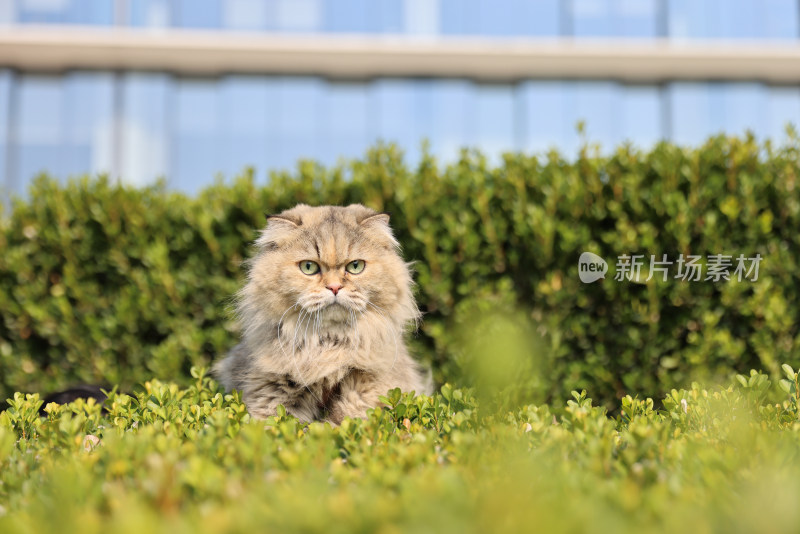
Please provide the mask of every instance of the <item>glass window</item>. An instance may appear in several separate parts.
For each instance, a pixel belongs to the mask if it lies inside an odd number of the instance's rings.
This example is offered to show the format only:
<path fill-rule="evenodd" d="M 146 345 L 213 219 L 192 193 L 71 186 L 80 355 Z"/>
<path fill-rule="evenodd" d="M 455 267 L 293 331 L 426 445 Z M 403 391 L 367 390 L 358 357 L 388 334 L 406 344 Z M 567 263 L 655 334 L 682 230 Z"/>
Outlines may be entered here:
<path fill-rule="evenodd" d="M 177 10 L 177 16 L 176 18 L 177 26 L 184 28 L 220 28 L 222 21 L 221 0 L 172 0 L 176 2 Z"/>
<path fill-rule="evenodd" d="M 794 0 L 706 0 L 699 2 L 692 0 L 669 0 L 668 6 L 669 34 L 674 37 L 683 38 L 759 38 L 796 39 L 798 35 L 798 3 Z"/>
<path fill-rule="evenodd" d="M 331 32 L 356 33 L 366 33 L 376 31 L 379 23 L 379 3 L 372 0 L 340 0 L 332 1 L 324 1 L 324 30 Z"/>
<path fill-rule="evenodd" d="M 362 83 L 330 82 L 325 88 L 322 108 L 323 112 L 320 128 L 320 139 L 318 157 L 320 161 L 327 165 L 334 164 L 341 157 L 353 158 L 362 156 L 371 143 L 373 136 L 369 130 L 368 107 L 368 93 L 366 85 Z"/>
<path fill-rule="evenodd" d="M 439 4 L 437 0 L 405 0 L 404 4 L 403 21 L 403 28 L 405 33 L 415 35 L 433 35 L 439 33 Z M 394 31 L 384 25 L 379 29 L 382 31 Z M 386 23 L 386 16 L 382 13 L 384 16 L 383 22 Z M 394 30 L 396 33 L 400 28 Z"/>
<path fill-rule="evenodd" d="M 520 129 L 520 141 L 522 150 L 541 152 L 557 147 L 564 149 L 569 132 L 574 128 L 574 124 L 566 124 L 567 118 L 565 108 L 566 93 L 565 82 L 553 81 L 528 81 L 520 84 L 517 91 L 519 113 L 522 118 Z"/>
<path fill-rule="evenodd" d="M 109 0 L 17 0 L 17 12 L 18 20 L 23 23 L 48 24 L 52 23 L 63 24 L 110 25 L 114 23 L 114 2 Z"/>
<path fill-rule="evenodd" d="M 672 140 L 677 143 L 691 145 L 700 143 L 713 133 L 713 127 L 709 115 L 709 110 L 711 106 L 708 84 L 699 82 L 673 82 L 668 89 Z"/>
<path fill-rule="evenodd" d="M 786 126 L 790 123 L 800 131 L 800 89 L 796 87 L 787 87 L 777 86 L 769 88 L 768 92 L 767 113 L 767 121 L 765 134 L 778 143 L 786 142 Z"/>
<path fill-rule="evenodd" d="M 614 137 L 620 141 L 628 141 L 638 148 L 649 149 L 658 142 L 665 138 L 663 119 L 663 101 L 661 87 L 646 85 L 630 85 L 617 88 L 622 93 L 616 100 L 620 107 L 620 133 Z M 612 144 L 607 147 L 612 149 Z"/>
<path fill-rule="evenodd" d="M 560 34 L 561 4 L 560 0 L 440 0 L 441 31 L 445 34 L 508 36 L 521 35 L 554 36 Z"/>
<path fill-rule="evenodd" d="M 440 0 L 440 6 L 441 34 L 478 34 L 479 21 L 478 20 L 478 0 Z"/>
<path fill-rule="evenodd" d="M 18 19 L 16 11 L 15 0 L 0 0 L 0 25 L 4 25 L 13 23 L 17 22 Z"/>
<path fill-rule="evenodd" d="M 764 118 L 768 111 L 766 90 L 761 84 L 732 82 L 720 83 L 690 82 L 673 82 L 669 91 L 673 140 L 679 144 L 697 145 L 705 141 L 707 137 L 722 132 L 733 135 L 741 135 L 748 129 L 760 136 L 768 132 L 768 122 Z"/>
<path fill-rule="evenodd" d="M 121 177 L 124 181 L 138 185 L 150 183 L 158 178 L 167 177 L 169 168 L 170 138 L 169 134 L 170 96 L 173 88 L 169 76 L 164 74 L 138 73 L 126 73 L 122 81 L 122 107 L 120 128 L 122 137 L 121 152 Z"/>
<path fill-rule="evenodd" d="M 198 190 L 202 184 L 208 184 L 222 169 L 220 154 L 221 150 L 221 141 L 219 137 L 219 108 L 218 89 L 216 80 L 182 79 L 177 82 L 175 120 L 171 175 L 169 178 L 171 186 L 192 193 Z"/>
<path fill-rule="evenodd" d="M 322 0 L 273 0 L 274 4 L 274 20 L 269 24 L 269 28 L 284 31 L 310 32 L 321 30 L 323 25 L 323 11 Z"/>
<path fill-rule="evenodd" d="M 37 174 L 44 172 L 61 177 L 89 173 L 104 173 L 113 171 L 113 141 L 114 137 L 113 118 L 113 79 L 111 74 L 101 73 L 74 73 L 63 77 L 35 75 L 22 75 L 19 79 L 19 103 L 16 183 L 25 183 Z"/>
<path fill-rule="evenodd" d="M 314 159 L 318 153 L 318 146 L 320 117 L 323 113 L 322 107 L 324 82 L 318 78 L 285 76 L 270 78 L 268 90 L 268 135 L 266 148 L 268 169 L 294 169 L 299 159 Z"/>
<path fill-rule="evenodd" d="M 431 83 L 431 94 L 429 106 L 423 109 L 429 118 L 429 134 L 432 152 L 444 161 L 448 162 L 457 161 L 461 149 L 474 139 L 471 116 L 474 112 L 474 87 L 472 83 L 465 80 L 437 80 Z"/>
<path fill-rule="evenodd" d="M 637 146 L 647 148 L 663 137 L 662 103 L 659 88 L 655 86 L 630 86 L 604 81 L 531 81 L 522 83 L 518 91 L 519 115 L 523 123 L 520 127 L 521 147 L 526 150 L 540 152 L 557 147 L 566 157 L 573 157 L 581 146 L 582 140 L 577 128 L 578 122 L 583 122 L 586 142 L 600 144 L 604 152 L 611 152 L 620 142 L 629 141 Z"/>
<path fill-rule="evenodd" d="M 523 0 L 479 0 L 478 5 L 478 33 L 482 35 L 501 36 L 529 35 L 544 36 L 556 36 L 560 34 L 560 0 L 539 0 L 535 1 Z"/>
<path fill-rule="evenodd" d="M 219 133 L 222 137 L 221 142 L 221 156 L 220 167 L 226 176 L 238 176 L 247 167 L 252 167 L 259 173 L 266 175 L 268 162 L 266 149 L 269 137 L 269 99 L 268 80 L 266 76 L 256 76 L 236 75 L 227 77 L 220 83 L 220 105 L 221 111 Z"/>
<path fill-rule="evenodd" d="M 9 161 L 7 157 L 9 148 L 7 135 L 11 118 L 10 114 L 11 94 L 13 78 L 11 72 L 7 70 L 0 70 L 0 199 L 6 198 L 12 189 L 16 190 L 9 174 Z"/>
<path fill-rule="evenodd" d="M 474 110 L 471 115 L 472 121 L 470 125 L 469 145 L 479 149 L 494 164 L 499 163 L 501 152 L 513 150 L 518 147 L 515 141 L 514 98 L 514 90 L 510 85 L 492 84 L 479 84 L 474 87 Z"/>
<path fill-rule="evenodd" d="M 240 30 L 262 30 L 268 28 L 269 8 L 272 7 L 271 3 L 263 0 L 227 0 L 222 4 L 223 14 L 222 12 L 223 19 L 222 26 L 226 28 Z"/>
<path fill-rule="evenodd" d="M 371 108 L 375 110 L 374 125 L 374 137 L 388 143 L 396 143 L 406 154 L 411 162 L 418 162 L 421 139 L 431 134 L 430 123 L 431 119 L 430 92 L 430 82 L 425 80 L 381 79 L 375 82 L 371 88 L 373 104 Z"/>
<path fill-rule="evenodd" d="M 173 19 L 170 0 L 136 0 L 128 3 L 129 9 L 128 19 L 131 26 L 157 27 L 160 28 L 170 26 Z"/>
<path fill-rule="evenodd" d="M 557 147 L 565 156 L 572 157 L 580 147 L 581 141 L 577 128 L 579 121 L 584 123 L 586 139 L 590 142 L 600 142 L 607 147 L 617 139 L 613 132 L 616 122 L 613 117 L 615 107 L 613 85 L 609 82 L 526 82 L 521 89 L 522 93 L 522 107 L 526 124 L 521 130 L 523 134 L 522 146 L 528 150 L 541 151 Z"/>
<path fill-rule="evenodd" d="M 572 23 L 573 31 L 575 36 L 628 37 L 653 37 L 658 35 L 657 14 L 658 5 L 657 0 L 573 0 L 572 9 L 573 18 Z"/>
<path fill-rule="evenodd" d="M 114 86 L 113 74 L 98 72 L 76 72 L 63 77 L 63 124 L 63 152 L 60 168 L 50 170 L 62 176 L 88 174 L 109 173 L 114 170 L 113 165 L 115 133 Z"/>
<path fill-rule="evenodd" d="M 16 127 L 18 128 L 16 151 L 16 176 L 11 178 L 18 188 L 18 192 L 24 190 L 28 181 L 41 172 L 57 172 L 61 166 L 63 149 L 63 107 L 60 78 L 56 76 L 21 75 L 18 80 L 18 95 L 19 107 Z"/>

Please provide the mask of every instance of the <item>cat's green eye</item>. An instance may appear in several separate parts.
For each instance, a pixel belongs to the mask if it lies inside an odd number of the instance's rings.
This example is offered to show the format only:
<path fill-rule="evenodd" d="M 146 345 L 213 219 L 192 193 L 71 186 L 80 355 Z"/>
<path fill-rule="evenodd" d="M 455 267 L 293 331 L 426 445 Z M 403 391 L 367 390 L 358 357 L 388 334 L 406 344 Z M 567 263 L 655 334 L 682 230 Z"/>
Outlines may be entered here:
<path fill-rule="evenodd" d="M 352 274 L 360 274 L 364 270 L 365 266 L 365 260 L 354 260 L 346 265 L 345 270 Z"/>
<path fill-rule="evenodd" d="M 320 266 L 316 262 L 309 260 L 304 260 L 299 263 L 300 270 L 307 275 L 312 275 L 317 274 L 320 270 Z"/>

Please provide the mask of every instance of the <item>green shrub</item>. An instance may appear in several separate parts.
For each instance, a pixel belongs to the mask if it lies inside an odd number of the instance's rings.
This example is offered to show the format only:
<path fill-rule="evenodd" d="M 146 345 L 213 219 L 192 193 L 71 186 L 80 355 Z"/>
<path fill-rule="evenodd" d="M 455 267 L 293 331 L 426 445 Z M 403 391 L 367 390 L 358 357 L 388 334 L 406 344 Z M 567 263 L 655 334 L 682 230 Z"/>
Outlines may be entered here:
<path fill-rule="evenodd" d="M 778 387 L 756 370 L 722 386 L 673 390 L 656 410 L 653 399 L 623 398 L 621 416 L 612 419 L 583 392 L 574 392 L 567 404 L 529 405 L 498 413 L 486 412 L 471 390 L 443 386 L 435 396 L 413 398 L 396 390 L 386 393 L 387 408 L 371 410 L 366 420 L 347 420 L 337 429 L 321 423 L 303 425 L 285 413 L 264 421 L 251 420 L 237 394 L 226 395 L 200 370 L 193 370 L 187 388 L 152 380 L 133 396 L 113 392 L 105 404 L 106 414 L 92 401 L 46 407 L 47 417 L 39 418 L 40 396 L 16 394 L 8 410 L 0 414 L 0 532 L 7 534 L 63 531 L 89 534 L 115 532 L 436 532 L 440 533 L 525 532 L 796 532 L 800 515 L 796 504 L 800 496 L 800 430 L 796 396 L 786 384 Z M 797 384 L 797 374 L 789 367 L 783 370 L 788 384 Z M 777 404 L 764 400 L 777 395 Z"/>
<path fill-rule="evenodd" d="M 60 184 L 44 178 L 35 183 L 26 201 L 16 201 L 0 227 L 0 396 L 17 391 L 45 391 L 77 381 L 117 384 L 124 391 L 152 376 L 185 384 L 191 365 L 206 365 L 236 343 L 236 330 L 227 308 L 243 276 L 241 264 L 266 212 L 276 212 L 300 202 L 340 204 L 359 202 L 389 212 L 407 259 L 415 261 L 419 301 L 426 318 L 413 349 L 434 366 L 436 380 L 469 385 L 457 333 L 487 302 L 518 314 L 524 328 L 538 333 L 535 373 L 541 377 L 526 395 L 538 402 L 564 397 L 570 389 L 588 389 L 601 405 L 614 406 L 624 394 L 661 394 L 696 379 L 715 380 L 756 366 L 776 377 L 779 362 L 799 363 L 800 191 L 798 180 L 800 152 L 795 144 L 778 149 L 747 139 L 718 137 L 693 150 L 662 143 L 647 153 L 624 146 L 607 158 L 584 152 L 572 163 L 553 152 L 542 158 L 510 153 L 495 167 L 478 153 L 464 152 L 459 162 L 442 169 L 427 155 L 415 169 L 408 169 L 396 147 L 377 147 L 362 159 L 327 170 L 305 161 L 295 173 L 274 175 L 267 186 L 256 184 L 250 172 L 229 184 L 218 183 L 191 199 L 156 187 L 140 189 L 120 186 L 102 178 Z M 758 282 L 613 281 L 613 265 L 621 254 L 762 255 Z M 604 281 L 586 285 L 579 281 L 577 261 L 582 251 L 595 252 L 610 262 L 612 270 Z M 525 401 L 525 392 L 518 387 L 513 397 Z"/>

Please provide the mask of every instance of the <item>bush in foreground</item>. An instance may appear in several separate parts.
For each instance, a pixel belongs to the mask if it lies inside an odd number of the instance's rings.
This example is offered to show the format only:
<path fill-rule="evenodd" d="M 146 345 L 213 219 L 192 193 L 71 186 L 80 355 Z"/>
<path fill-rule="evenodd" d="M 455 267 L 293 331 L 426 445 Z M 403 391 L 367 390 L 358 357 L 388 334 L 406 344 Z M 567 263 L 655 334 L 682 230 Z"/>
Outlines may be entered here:
<path fill-rule="evenodd" d="M 384 399 L 388 407 L 371 411 L 367 420 L 347 420 L 337 429 L 316 422 L 307 426 L 284 414 L 266 421 L 251 421 L 237 395 L 225 395 L 200 371 L 193 371 L 193 383 L 185 388 L 152 380 L 133 396 L 113 393 L 105 404 L 106 414 L 94 402 L 46 407 L 47 417 L 38 417 L 39 396 L 17 394 L 0 417 L 0 533 L 57 532 L 105 533 L 178 532 L 441 532 L 533 531 L 552 532 L 794 532 L 800 519 L 800 438 L 798 374 L 784 365 L 785 380 L 773 388 L 767 376 L 754 371 L 725 387 L 672 390 L 657 411 L 652 400 L 623 397 L 619 417 L 613 419 L 582 392 L 558 407 L 529 405 L 509 412 L 491 412 L 479 406 L 471 391 L 444 386 L 436 396 L 413 398 L 391 390 Z"/>

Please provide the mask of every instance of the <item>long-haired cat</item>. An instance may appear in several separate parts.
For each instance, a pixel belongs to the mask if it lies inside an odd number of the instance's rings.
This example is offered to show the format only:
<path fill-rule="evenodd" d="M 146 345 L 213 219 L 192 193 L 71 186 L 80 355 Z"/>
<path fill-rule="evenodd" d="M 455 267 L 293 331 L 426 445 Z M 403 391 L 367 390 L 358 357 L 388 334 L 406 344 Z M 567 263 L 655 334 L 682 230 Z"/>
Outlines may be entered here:
<path fill-rule="evenodd" d="M 408 266 L 399 255 L 399 245 L 389 227 L 389 215 L 376 212 L 361 205 L 312 207 L 301 204 L 277 215 L 269 216 L 267 225 L 256 242 L 256 254 L 250 262 L 246 284 L 238 295 L 237 309 L 242 328 L 242 340 L 213 370 L 225 389 L 238 389 L 251 415 L 258 418 L 274 415 L 278 405 L 283 405 L 289 413 L 306 422 L 323 419 L 338 425 L 344 417 L 364 417 L 367 409 L 380 405 L 379 397 L 393 388 L 430 394 L 431 384 L 407 351 L 403 336 L 409 325 L 414 324 L 420 315 L 412 294 L 412 281 Z"/>

